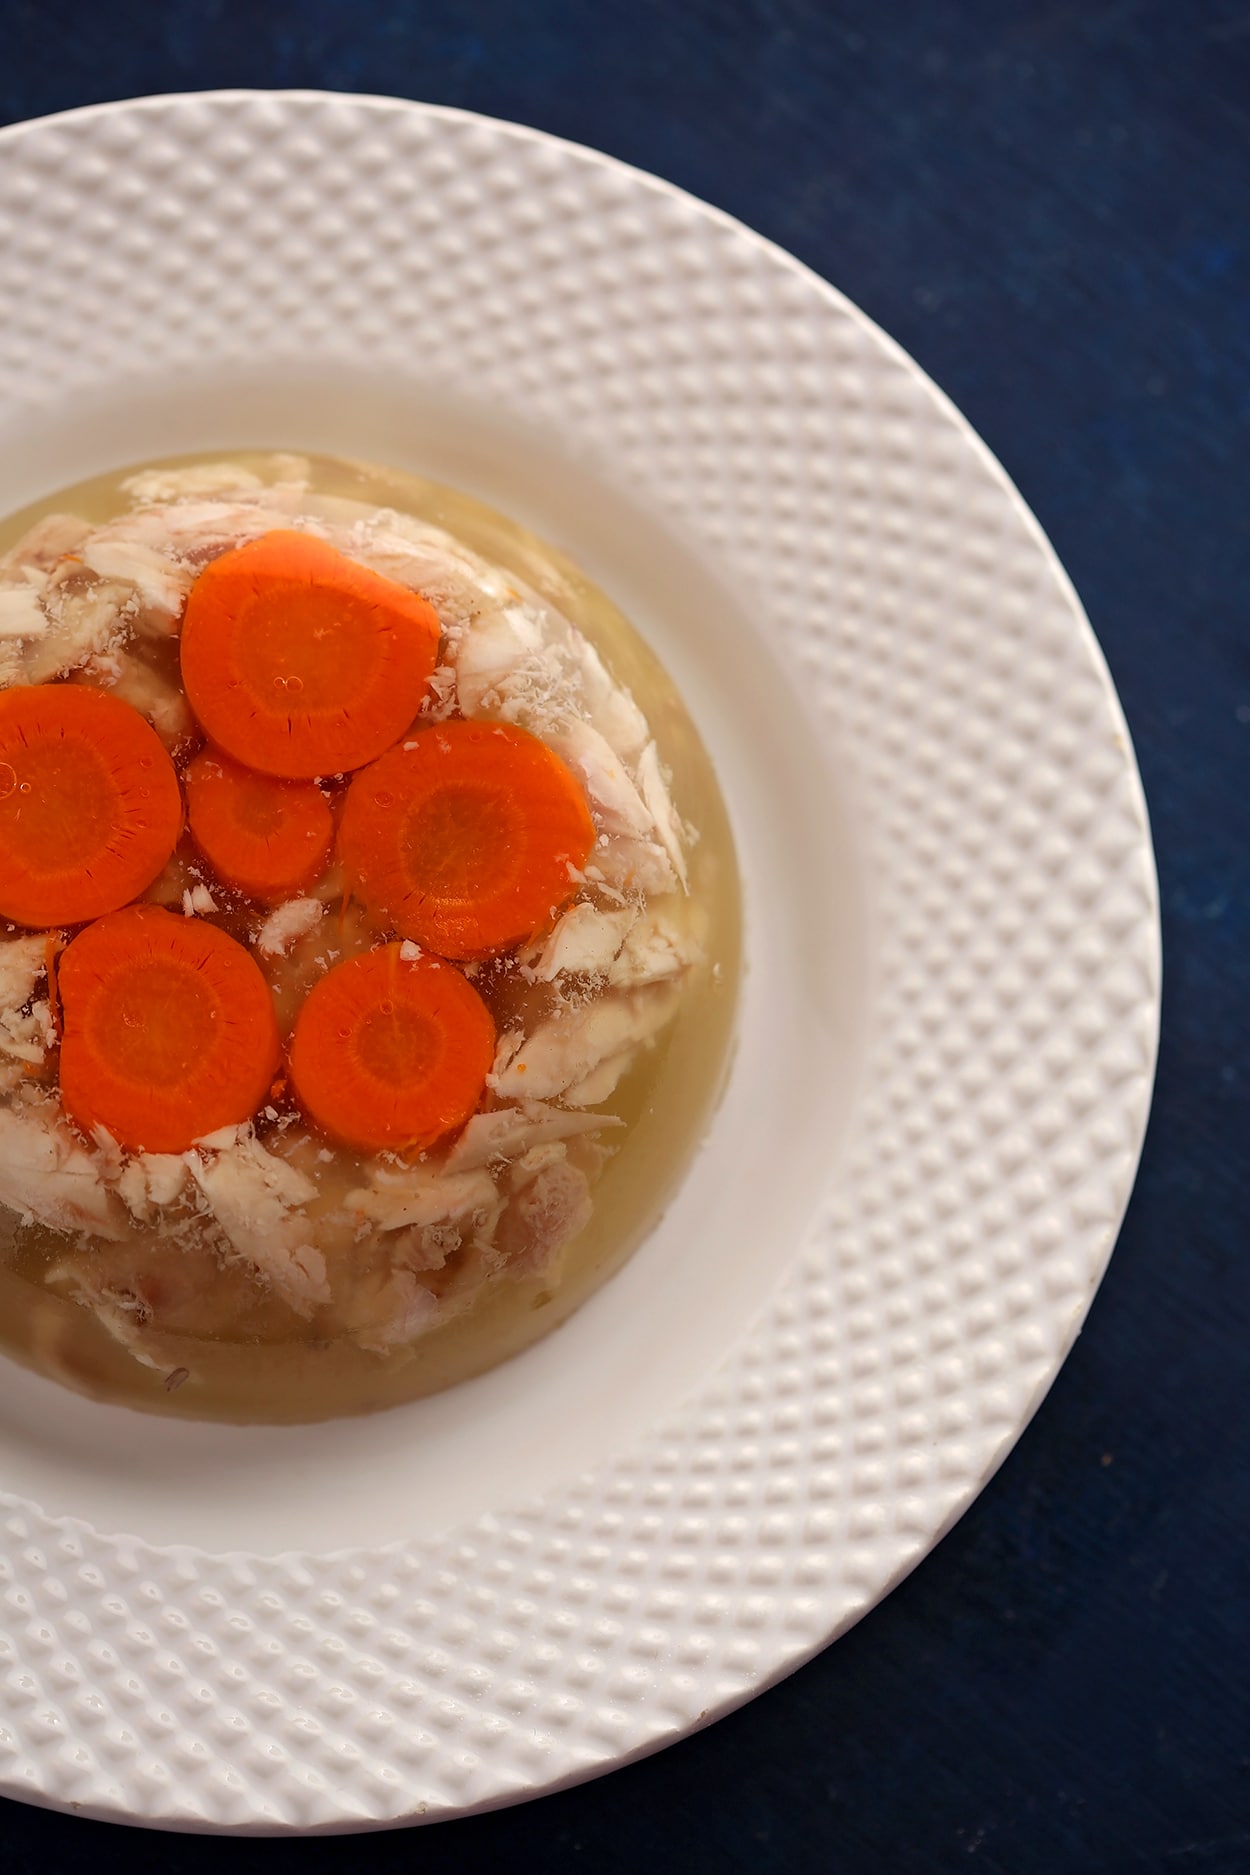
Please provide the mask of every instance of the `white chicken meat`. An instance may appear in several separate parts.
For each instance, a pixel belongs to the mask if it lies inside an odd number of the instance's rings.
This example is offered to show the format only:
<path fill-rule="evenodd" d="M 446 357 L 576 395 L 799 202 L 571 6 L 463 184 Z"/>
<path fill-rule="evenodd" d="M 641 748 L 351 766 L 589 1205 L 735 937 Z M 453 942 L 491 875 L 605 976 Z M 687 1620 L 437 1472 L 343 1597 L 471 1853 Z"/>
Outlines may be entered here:
<path fill-rule="evenodd" d="M 49 1001 L 36 996 L 37 985 L 45 978 L 49 934 L 41 933 L 0 940 L 0 1059 L 40 1066 L 55 1039 Z"/>
<path fill-rule="evenodd" d="M 302 1208 L 317 1196 L 317 1186 L 299 1170 L 268 1151 L 256 1139 L 251 1126 L 229 1127 L 203 1139 L 186 1157 L 186 1165 L 206 1207 L 232 1246 L 295 1312 L 306 1315 L 331 1299 L 324 1254 L 314 1241 L 314 1230 Z"/>
<path fill-rule="evenodd" d="M 549 1100 L 558 1097 L 571 1106 L 590 1106 L 608 1097 L 639 1048 L 654 1039 L 675 1013 L 681 988 L 670 982 L 609 994 L 589 1004 L 561 1008 L 529 1034 L 510 1057 L 491 1072 L 489 1083 L 501 1098 Z"/>
<path fill-rule="evenodd" d="M 64 1124 L 52 1102 L 43 1105 L 0 1110 L 0 1202 L 20 1215 L 60 1232 L 85 1233 L 116 1241 L 130 1230 L 125 1210 L 117 1196 L 106 1187 L 97 1157 L 83 1147 Z"/>

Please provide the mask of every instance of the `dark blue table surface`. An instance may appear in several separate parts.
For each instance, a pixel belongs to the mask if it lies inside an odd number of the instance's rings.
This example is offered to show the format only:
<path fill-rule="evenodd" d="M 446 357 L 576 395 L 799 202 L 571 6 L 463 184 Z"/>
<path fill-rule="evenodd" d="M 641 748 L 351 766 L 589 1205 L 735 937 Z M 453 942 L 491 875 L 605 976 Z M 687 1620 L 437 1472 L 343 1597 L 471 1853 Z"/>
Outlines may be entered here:
<path fill-rule="evenodd" d="M 985 436 L 1043 522 L 1086 603 L 1119 685 L 1145 777 L 1160 861 L 1167 967 L 1164 1039 L 1154 1116 L 1129 1221 L 1086 1330 L 1037 1419 L 976 1506 L 916 1574 L 838 1645 L 739 1714 L 647 1762 L 537 1804 L 406 1835 L 268 1844 L 156 1836 L 0 1805 L 0 1868 L 12 1875 L 81 1870 L 370 1869 L 723 1872 L 984 1870 L 1016 1875 L 1156 1871 L 1213 1875 L 1250 1870 L 1250 1262 L 1245 1214 L 1250 960 L 1250 14 L 1243 0 L 633 0 L 251 0 L 0 1 L 0 122 L 126 95 L 227 85 L 314 86 L 430 98 L 520 120 L 598 147 L 677 182 L 786 246 L 844 290 L 913 353 Z"/>

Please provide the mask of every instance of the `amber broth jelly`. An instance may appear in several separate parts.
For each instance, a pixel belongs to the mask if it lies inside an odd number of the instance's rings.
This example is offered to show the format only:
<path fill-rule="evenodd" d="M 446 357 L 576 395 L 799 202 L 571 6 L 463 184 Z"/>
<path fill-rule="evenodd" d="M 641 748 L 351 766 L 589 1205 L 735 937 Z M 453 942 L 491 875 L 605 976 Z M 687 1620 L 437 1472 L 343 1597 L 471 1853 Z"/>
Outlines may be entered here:
<path fill-rule="evenodd" d="M 578 627 L 646 716 L 682 822 L 696 834 L 687 850 L 689 904 L 698 909 L 702 956 L 685 974 L 675 1016 L 593 1112 L 615 1117 L 580 1161 L 594 1167 L 591 1217 L 554 1267 L 486 1285 L 474 1305 L 410 1342 L 383 1351 L 362 1346 L 349 1320 L 322 1309 L 302 1321 L 240 1262 L 220 1273 L 190 1235 L 134 1222 L 124 1250 L 185 1289 L 139 1358 L 52 1274 L 65 1263 L 67 1235 L 2 1209 L 0 1345 L 22 1360 L 88 1394 L 158 1411 L 240 1421 L 298 1421 L 371 1411 L 444 1388 L 520 1351 L 561 1322 L 622 1263 L 654 1227 L 706 1129 L 727 1071 L 740 962 L 739 885 L 731 830 L 711 764 L 686 706 L 654 653 L 610 601 L 562 553 L 468 496 L 399 471 L 325 457 L 291 459 L 239 451 L 229 461 L 267 483 L 298 474 L 313 498 L 342 498 L 433 524 L 526 585 Z M 342 949 L 376 942 L 379 934 L 349 901 L 332 903 L 316 938 L 266 963 L 284 1036 L 308 985 Z M 141 470 L 190 469 L 222 458 L 186 456 L 127 468 L 57 492 L 0 524 L 0 557 L 46 514 L 69 513 L 99 527 L 133 506 L 124 483 Z M 325 1142 L 284 1111 L 282 1152 L 318 1184 L 310 1213 L 328 1215 L 365 1174 L 362 1157 Z M 536 989 L 507 957 L 469 970 L 502 1033 L 535 994 L 553 1000 L 551 986 Z M 214 921 L 246 944 L 256 934 L 258 907 L 214 888 Z M 336 1258 L 369 1258 L 373 1249 L 358 1231 L 326 1237 L 332 1283 Z M 178 643 L 173 636 L 144 649 L 149 662 L 169 683 L 178 683 Z M 168 878 L 148 895 L 168 903 L 196 872 L 183 846 Z M 268 1123 L 260 1116 L 256 1136 L 265 1142 Z"/>

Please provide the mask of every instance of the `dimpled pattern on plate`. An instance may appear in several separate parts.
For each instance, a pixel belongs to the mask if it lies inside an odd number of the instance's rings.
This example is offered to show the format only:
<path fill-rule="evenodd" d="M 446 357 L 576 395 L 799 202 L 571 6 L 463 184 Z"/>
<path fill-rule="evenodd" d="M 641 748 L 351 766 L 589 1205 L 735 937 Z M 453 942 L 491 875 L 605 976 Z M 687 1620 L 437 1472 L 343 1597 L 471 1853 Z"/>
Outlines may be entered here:
<path fill-rule="evenodd" d="M 326 97 L 228 95 L 155 101 L 23 127 L 0 140 L 0 418 L 107 382 L 120 362 L 162 372 L 209 359 L 368 354 L 410 372 L 418 329 L 421 373 L 578 439 L 628 493 L 660 510 L 755 600 L 782 657 L 859 771 L 880 933 L 876 1023 L 864 1096 L 829 1210 L 755 1330 L 691 1407 L 625 1458 L 538 1504 L 412 1548 L 266 1561 L 153 1549 L 5 1501 L 0 1579 L 0 1785 L 13 1794 L 189 1827 L 308 1828 L 447 1814 L 575 1778 L 678 1733 L 779 1675 L 876 1601 L 974 1495 L 1055 1373 L 1103 1269 L 1128 1192 L 1148 1108 L 1157 1012 L 1157 912 L 1148 834 L 1128 740 L 1096 649 L 1055 559 L 994 463 L 914 366 L 851 308 L 789 260 L 697 203 L 588 153 L 513 128 L 418 106 Z"/>

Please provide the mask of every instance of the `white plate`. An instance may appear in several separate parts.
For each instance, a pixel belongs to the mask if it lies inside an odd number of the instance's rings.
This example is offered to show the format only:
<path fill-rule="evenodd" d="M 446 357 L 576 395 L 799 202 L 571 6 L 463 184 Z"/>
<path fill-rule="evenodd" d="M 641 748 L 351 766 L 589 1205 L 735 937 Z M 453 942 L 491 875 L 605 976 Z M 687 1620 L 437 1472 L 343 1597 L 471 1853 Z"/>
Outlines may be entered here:
<path fill-rule="evenodd" d="M 570 549 L 634 616 L 683 685 L 719 766 L 746 876 L 749 964 L 732 1082 L 705 1147 L 656 1237 L 566 1328 L 515 1362 L 445 1396 L 371 1420 L 276 1432 L 193 1427 L 95 1407 L 10 1367 L 0 1377 L 0 1789 L 100 1816 L 197 1829 L 324 1830 L 460 1814 L 570 1783 L 685 1734 L 783 1675 L 849 1625 L 922 1556 L 968 1503 L 1021 1431 L 1077 1332 L 1122 1218 L 1146 1118 L 1158 1024 L 1157 896 L 1142 794 L 1121 713 L 1079 603 L 1037 526 L 987 451 L 913 363 L 832 289 L 722 215 L 641 174 L 527 130 L 417 104 L 310 94 L 216 94 L 104 107 L 8 129 L 0 143 L 0 512 L 105 466 L 178 450 L 250 445 L 321 448 L 403 464 L 472 489 Z"/>

